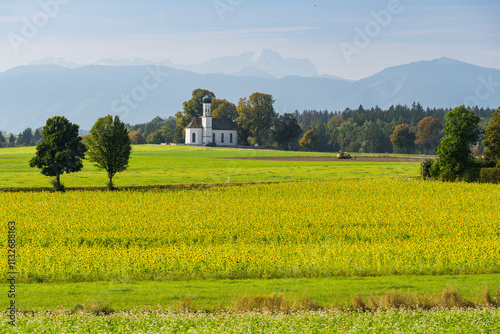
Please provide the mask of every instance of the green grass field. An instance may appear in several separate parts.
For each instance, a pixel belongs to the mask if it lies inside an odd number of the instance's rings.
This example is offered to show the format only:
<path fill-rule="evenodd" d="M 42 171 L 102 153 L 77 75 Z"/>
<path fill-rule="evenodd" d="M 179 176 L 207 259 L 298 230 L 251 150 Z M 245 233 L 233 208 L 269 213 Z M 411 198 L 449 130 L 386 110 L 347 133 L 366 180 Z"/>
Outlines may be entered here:
<path fill-rule="evenodd" d="M 379 295 L 389 291 L 397 291 L 401 293 L 436 294 L 447 288 L 456 289 L 467 299 L 477 304 L 484 304 L 482 293 L 486 286 L 493 295 L 500 289 L 500 274 L 495 274 L 483 275 L 393 276 L 361 277 L 337 277 L 285 279 L 209 280 L 185 281 L 101 282 L 71 283 L 20 284 L 17 301 L 20 310 L 52 310 L 62 307 L 69 310 L 75 309 L 77 305 L 88 306 L 99 304 L 117 310 L 127 310 L 159 307 L 177 310 L 181 304 L 193 310 L 213 312 L 222 311 L 232 306 L 234 302 L 243 297 L 258 295 L 282 295 L 292 299 L 299 299 L 306 296 L 323 308 L 349 310 L 352 306 L 352 297 L 359 293 L 365 298 L 370 294 Z M 0 291 L 8 291 L 7 285 L 1 284 Z"/>
<path fill-rule="evenodd" d="M 241 160 L 231 158 L 256 157 L 307 156 L 337 156 L 331 153 L 291 152 L 265 150 L 192 147 L 160 146 L 139 145 L 134 147 L 128 170 L 113 177 L 114 184 L 118 187 L 175 184 L 195 184 L 208 183 L 226 183 L 229 179 L 230 183 L 292 181 L 315 179 L 319 180 L 372 177 L 420 177 L 420 163 L 355 162 L 351 161 L 309 162 Z M 38 169 L 29 167 L 29 161 L 35 154 L 35 147 L 0 149 L 0 188 L 15 187 L 21 188 L 40 187 L 50 187 L 50 178 L 42 175 Z M 89 161 L 84 161 L 84 167 L 81 172 L 61 175 L 61 182 L 67 187 L 105 187 L 107 183 L 106 173 L 95 168 Z"/>

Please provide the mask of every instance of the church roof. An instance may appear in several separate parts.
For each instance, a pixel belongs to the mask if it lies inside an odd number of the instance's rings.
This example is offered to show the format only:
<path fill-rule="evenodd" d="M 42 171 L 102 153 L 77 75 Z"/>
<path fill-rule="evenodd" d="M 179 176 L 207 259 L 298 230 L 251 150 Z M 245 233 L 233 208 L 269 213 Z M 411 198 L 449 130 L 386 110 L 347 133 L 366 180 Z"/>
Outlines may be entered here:
<path fill-rule="evenodd" d="M 202 123 L 201 118 L 195 118 L 185 127 L 188 128 L 202 128 Z"/>
<path fill-rule="evenodd" d="M 237 126 L 236 126 L 235 122 L 228 118 L 224 118 L 220 119 L 216 118 L 212 118 L 212 130 L 237 130 Z M 185 127 L 188 128 L 202 128 L 202 119 L 200 118 L 195 118 Z"/>
<path fill-rule="evenodd" d="M 215 118 L 212 121 L 212 129 L 215 130 L 237 130 L 237 127 L 235 123 L 231 119 L 227 118 L 223 118 L 219 119 Z"/>

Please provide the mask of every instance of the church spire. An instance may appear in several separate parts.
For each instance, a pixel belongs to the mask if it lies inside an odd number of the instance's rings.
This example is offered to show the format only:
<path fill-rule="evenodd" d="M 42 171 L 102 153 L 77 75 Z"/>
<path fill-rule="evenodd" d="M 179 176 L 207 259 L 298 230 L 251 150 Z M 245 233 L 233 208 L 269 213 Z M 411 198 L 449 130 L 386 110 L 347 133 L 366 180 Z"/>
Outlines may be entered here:
<path fill-rule="evenodd" d="M 212 117 L 211 114 L 211 107 L 212 99 L 208 94 L 203 98 L 202 103 L 203 101 L 203 117 Z"/>

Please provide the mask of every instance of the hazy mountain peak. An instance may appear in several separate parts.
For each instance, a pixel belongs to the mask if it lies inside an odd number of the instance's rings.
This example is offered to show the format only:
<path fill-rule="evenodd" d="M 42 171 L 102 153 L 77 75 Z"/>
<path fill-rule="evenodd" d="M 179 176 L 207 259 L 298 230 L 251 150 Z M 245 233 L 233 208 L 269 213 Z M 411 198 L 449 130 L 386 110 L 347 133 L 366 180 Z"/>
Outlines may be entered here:
<path fill-rule="evenodd" d="M 257 51 L 253 54 L 253 63 L 257 63 L 265 61 L 272 59 L 273 59 L 282 61 L 286 59 L 284 58 L 276 52 L 273 51 L 269 49 L 265 49 Z"/>
<path fill-rule="evenodd" d="M 28 65 L 57 65 L 73 69 L 87 65 L 110 66 L 140 66 L 157 65 L 186 70 L 201 74 L 222 74 L 244 76 L 255 76 L 269 78 L 279 78 L 290 76 L 314 77 L 320 76 L 314 64 L 309 59 L 285 58 L 278 53 L 269 49 L 264 49 L 254 52 L 249 52 L 236 56 L 231 56 L 215 58 L 203 63 L 186 65 L 172 63 L 169 59 L 158 61 L 145 60 L 141 58 L 125 59 L 118 59 L 104 58 L 89 64 L 78 64 L 73 62 L 69 62 L 62 58 L 46 58 L 32 62 Z"/>
<path fill-rule="evenodd" d="M 167 59 L 157 62 L 140 58 L 124 59 L 118 59 L 104 58 L 95 63 L 95 65 L 106 66 L 139 66 L 158 65 L 172 67 L 174 66 L 172 62 Z"/>
<path fill-rule="evenodd" d="M 436 59 L 435 62 L 440 63 L 438 64 L 448 65 L 452 65 L 467 64 L 460 61 L 453 59 L 445 57 L 441 57 L 443 58 Z"/>
<path fill-rule="evenodd" d="M 253 69 L 253 74 L 262 77 L 269 77 L 282 78 L 288 76 L 294 76 L 311 77 L 320 76 L 314 64 L 309 59 L 285 58 L 273 50 L 268 49 L 264 49 L 254 52 L 247 52 L 238 56 L 231 56 L 216 58 L 200 64 L 188 65 L 177 65 L 178 68 L 203 74 L 214 73 L 232 74 L 242 72 L 248 72 L 249 67 Z"/>
<path fill-rule="evenodd" d="M 258 51 L 254 53 L 252 61 L 255 63 L 256 63 L 260 62 L 262 55 L 262 54 L 264 51 L 265 50 L 261 50 L 259 51 Z"/>
<path fill-rule="evenodd" d="M 33 65 L 56 65 L 73 69 L 79 67 L 82 66 L 74 62 L 67 61 L 63 58 L 59 57 L 60 58 L 47 57 L 42 59 L 34 61 L 28 64 L 28 66 Z"/>

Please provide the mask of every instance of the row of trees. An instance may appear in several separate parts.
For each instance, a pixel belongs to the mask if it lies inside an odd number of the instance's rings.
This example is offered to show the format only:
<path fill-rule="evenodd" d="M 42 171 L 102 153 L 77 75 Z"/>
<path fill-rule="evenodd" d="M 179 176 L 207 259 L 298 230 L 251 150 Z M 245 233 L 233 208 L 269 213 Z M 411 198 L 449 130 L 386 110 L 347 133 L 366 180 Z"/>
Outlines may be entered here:
<path fill-rule="evenodd" d="M 270 94 L 254 93 L 250 97 L 240 99 L 237 105 L 226 100 L 216 98 L 213 92 L 202 89 L 197 89 L 192 92 L 191 99 L 184 102 L 182 111 L 177 112 L 175 116 L 164 119 L 157 117 L 150 122 L 136 125 L 126 125 L 130 133 L 131 143 L 136 144 L 184 143 L 185 137 L 184 129 L 193 118 L 202 116 L 203 111 L 202 98 L 207 95 L 212 96 L 212 117 L 217 118 L 231 118 L 238 126 L 238 144 L 243 145 L 258 144 L 262 146 L 297 150 L 301 149 L 328 152 L 345 151 L 371 153 L 414 153 L 435 154 L 442 137 L 446 114 L 452 109 L 425 109 L 418 103 L 413 103 L 412 107 L 397 105 L 384 110 L 377 107 L 365 109 L 361 106 L 356 109 L 346 109 L 341 112 L 307 110 L 290 114 L 278 115 L 274 109 L 274 100 Z M 483 133 L 494 111 L 489 108 L 476 108 L 471 109 L 480 119 L 479 126 L 481 133 L 474 150 L 480 153 L 483 149 L 482 142 L 485 138 Z M 18 136 L 15 145 L 30 145 L 41 140 L 39 130 L 33 132 L 28 128 Z M 4 146 L 12 146 L 13 135 Z"/>
<path fill-rule="evenodd" d="M 398 105 L 385 110 L 378 108 L 365 109 L 361 106 L 357 109 L 347 109 L 342 112 L 332 113 L 325 111 L 317 111 L 313 110 L 294 113 L 304 133 L 309 130 L 315 131 L 319 139 L 319 143 L 315 150 L 329 152 L 341 150 L 354 152 L 377 153 L 383 153 L 387 152 L 435 154 L 441 138 L 443 125 L 446 121 L 445 116 L 451 109 L 424 109 L 418 104 L 414 103 L 411 107 Z M 485 129 L 494 110 L 489 108 L 485 109 L 473 108 L 472 112 L 482 118 L 479 124 L 480 129 Z M 476 149 L 482 149 L 481 145 L 477 145 Z"/>
<path fill-rule="evenodd" d="M 213 98 L 212 111 L 213 118 L 230 118 L 237 124 L 239 145 L 256 145 L 297 150 L 301 149 L 328 152 L 343 151 L 373 153 L 414 153 L 435 154 L 443 134 L 445 116 L 451 109 L 437 108 L 425 109 L 418 103 L 413 103 L 412 107 L 397 105 L 384 110 L 377 108 L 365 109 L 361 106 L 357 109 L 346 109 L 341 112 L 307 110 L 290 114 L 278 115 L 273 108 L 274 100 L 270 94 L 254 93 L 248 98 L 241 98 L 237 105 L 223 99 L 217 99 L 212 91 L 198 89 L 192 92 L 191 99 L 183 103 L 183 110 L 176 113 L 175 117 L 164 119 L 157 117 L 150 122 L 130 127 L 133 144 L 149 143 L 156 144 L 164 142 L 185 143 L 184 129 L 193 118 L 203 116 L 202 98 L 207 94 Z M 471 110 L 482 119 L 479 124 L 480 129 L 485 129 L 494 110 L 490 109 L 476 108 Z M 485 137 L 481 137 L 475 150 L 482 150 L 481 142 Z"/>
<path fill-rule="evenodd" d="M 55 177 L 53 184 L 54 188 L 59 191 L 65 190 L 60 180 L 60 176 L 65 173 L 79 172 L 83 167 L 82 160 L 85 156 L 99 168 L 105 170 L 108 176 L 108 188 L 113 189 L 112 179 L 115 174 L 123 171 L 128 167 L 128 163 L 131 152 L 131 142 L 125 125 L 119 120 L 118 116 L 113 117 L 109 115 L 97 120 L 84 142 L 79 135 L 79 126 L 70 122 L 64 117 L 58 116 L 48 119 L 42 131 L 43 140 L 36 146 L 36 155 L 30 161 L 30 166 L 40 168 L 43 175 Z"/>
<path fill-rule="evenodd" d="M 28 146 L 34 146 L 42 140 L 42 134 L 39 128 L 34 133 L 31 128 L 27 128 L 16 137 L 12 133 L 7 140 L 0 130 L 0 147 Z"/>

